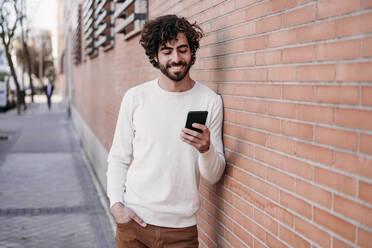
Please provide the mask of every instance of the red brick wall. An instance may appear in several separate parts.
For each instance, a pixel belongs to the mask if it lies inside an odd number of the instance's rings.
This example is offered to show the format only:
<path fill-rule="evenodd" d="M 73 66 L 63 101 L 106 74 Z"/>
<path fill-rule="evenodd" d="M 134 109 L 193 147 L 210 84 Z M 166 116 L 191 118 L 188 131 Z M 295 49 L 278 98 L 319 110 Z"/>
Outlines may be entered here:
<path fill-rule="evenodd" d="M 149 0 L 149 17 L 172 13 L 183 15 L 200 24 L 207 35 L 202 42 L 196 63 L 192 71 L 192 76 L 222 95 L 224 102 L 224 139 L 227 169 L 221 182 L 211 187 L 203 179 L 200 188 L 202 206 L 198 215 L 198 221 L 201 247 L 372 247 L 372 0 L 366 0 L 177 0 Z M 121 97 L 128 88 L 154 78 L 157 73 L 149 64 L 138 42 L 139 36 L 125 42 L 119 34 L 114 49 L 107 52 L 100 51 L 99 56 L 74 68 L 74 79 L 76 90 L 76 104 L 80 112 L 107 149 L 110 148 Z"/>

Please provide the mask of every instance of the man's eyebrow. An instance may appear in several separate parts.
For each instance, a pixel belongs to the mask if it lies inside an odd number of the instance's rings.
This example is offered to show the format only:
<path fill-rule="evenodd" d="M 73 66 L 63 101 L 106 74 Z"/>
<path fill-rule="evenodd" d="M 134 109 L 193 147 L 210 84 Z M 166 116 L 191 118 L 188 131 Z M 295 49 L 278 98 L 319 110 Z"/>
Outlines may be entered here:
<path fill-rule="evenodd" d="M 184 44 L 177 47 L 178 48 L 183 48 L 186 47 L 186 48 L 190 47 L 186 44 Z"/>
<path fill-rule="evenodd" d="M 172 50 L 172 48 L 165 45 L 164 45 L 159 49 L 162 50 Z"/>

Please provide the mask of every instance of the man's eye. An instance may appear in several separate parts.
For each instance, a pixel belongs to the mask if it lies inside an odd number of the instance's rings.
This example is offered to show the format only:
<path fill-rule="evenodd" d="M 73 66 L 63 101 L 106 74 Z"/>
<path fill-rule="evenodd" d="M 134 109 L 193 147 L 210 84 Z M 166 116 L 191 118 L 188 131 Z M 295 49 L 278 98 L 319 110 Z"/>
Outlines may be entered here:
<path fill-rule="evenodd" d="M 168 55 L 172 53 L 169 51 L 163 51 L 163 54 Z"/>
<path fill-rule="evenodd" d="M 184 50 L 179 50 L 180 53 L 186 53 L 187 51 L 187 49 L 182 49 Z"/>

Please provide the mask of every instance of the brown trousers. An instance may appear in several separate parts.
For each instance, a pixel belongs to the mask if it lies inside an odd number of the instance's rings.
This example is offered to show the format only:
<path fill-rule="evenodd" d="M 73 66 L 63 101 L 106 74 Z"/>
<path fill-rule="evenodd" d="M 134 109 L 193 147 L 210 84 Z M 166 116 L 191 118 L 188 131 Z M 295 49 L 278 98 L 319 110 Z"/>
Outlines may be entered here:
<path fill-rule="evenodd" d="M 133 220 L 129 222 L 124 224 L 117 224 L 116 240 L 117 248 L 186 248 L 198 248 L 198 234 L 196 225 L 190 227 L 180 228 L 170 228 L 151 225 L 147 224 L 147 226 L 143 227 L 138 224 Z"/>

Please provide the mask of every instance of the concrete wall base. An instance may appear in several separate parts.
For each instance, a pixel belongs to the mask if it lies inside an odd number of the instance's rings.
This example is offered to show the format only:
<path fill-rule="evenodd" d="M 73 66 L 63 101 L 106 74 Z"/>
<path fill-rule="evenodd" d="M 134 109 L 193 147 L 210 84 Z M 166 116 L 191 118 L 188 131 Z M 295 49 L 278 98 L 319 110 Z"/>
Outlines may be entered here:
<path fill-rule="evenodd" d="M 95 173 L 100 183 L 105 191 L 106 193 L 106 187 L 107 179 L 106 181 L 107 159 L 108 153 L 97 137 L 90 128 L 80 114 L 73 105 L 71 108 L 71 116 L 73 125 L 79 137 L 81 143 L 90 163 L 93 167 Z"/>

